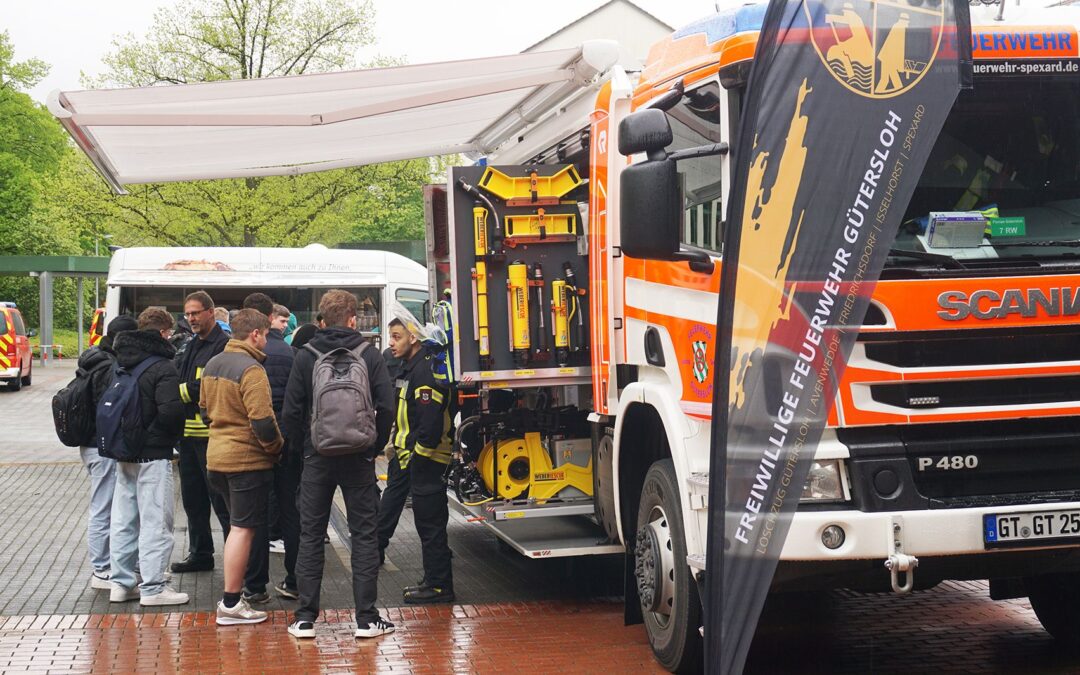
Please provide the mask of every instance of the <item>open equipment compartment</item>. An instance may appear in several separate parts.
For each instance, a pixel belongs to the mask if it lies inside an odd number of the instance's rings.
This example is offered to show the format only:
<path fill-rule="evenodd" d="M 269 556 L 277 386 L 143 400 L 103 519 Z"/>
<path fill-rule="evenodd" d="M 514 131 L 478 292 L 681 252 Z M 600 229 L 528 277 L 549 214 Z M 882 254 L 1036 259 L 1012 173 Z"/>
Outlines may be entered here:
<path fill-rule="evenodd" d="M 590 379 L 587 240 L 588 194 L 587 181 L 575 164 L 542 164 L 534 165 L 453 167 L 448 182 L 452 302 L 456 316 L 455 363 L 461 382 L 492 383 L 493 388 L 514 388 L 522 386 L 588 384 Z"/>

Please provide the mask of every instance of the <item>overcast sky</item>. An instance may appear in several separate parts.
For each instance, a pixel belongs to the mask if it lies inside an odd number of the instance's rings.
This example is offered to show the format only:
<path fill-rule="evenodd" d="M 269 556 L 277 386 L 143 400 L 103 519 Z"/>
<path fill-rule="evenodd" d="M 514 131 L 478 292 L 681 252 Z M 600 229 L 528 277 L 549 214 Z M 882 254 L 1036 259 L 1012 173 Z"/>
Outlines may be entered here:
<path fill-rule="evenodd" d="M 405 57 L 411 64 L 518 52 L 606 2 L 603 0 L 404 0 L 375 0 L 377 44 L 357 55 L 360 62 L 376 55 Z M 93 75 L 104 69 L 100 57 L 109 49 L 114 36 L 127 33 L 143 36 L 157 8 L 172 5 L 176 0 L 2 0 L 4 7 L 0 15 L 0 28 L 8 31 L 15 47 L 17 60 L 37 56 L 51 65 L 50 75 L 29 93 L 41 102 L 52 89 L 80 89 L 80 70 Z M 639 6 L 676 28 L 715 11 L 713 0 L 635 0 Z"/>

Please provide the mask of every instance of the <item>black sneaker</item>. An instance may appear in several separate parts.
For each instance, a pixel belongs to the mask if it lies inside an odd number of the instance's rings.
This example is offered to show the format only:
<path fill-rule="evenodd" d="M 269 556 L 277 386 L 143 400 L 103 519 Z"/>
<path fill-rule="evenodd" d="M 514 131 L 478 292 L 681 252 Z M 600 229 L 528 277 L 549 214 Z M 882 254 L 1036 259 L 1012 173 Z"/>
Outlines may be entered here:
<path fill-rule="evenodd" d="M 454 601 L 455 597 L 453 590 L 434 587 L 422 587 L 414 591 L 404 593 L 404 602 L 408 604 L 425 604 L 450 602 Z"/>
<path fill-rule="evenodd" d="M 173 573 L 180 573 L 210 571 L 214 569 L 214 561 L 213 557 L 205 557 L 188 555 L 183 561 L 172 563 L 170 568 Z"/>
<path fill-rule="evenodd" d="M 251 592 L 245 589 L 242 592 L 242 599 L 246 601 L 250 604 L 263 604 L 269 602 L 270 596 L 266 590 L 259 592 Z"/>
<path fill-rule="evenodd" d="M 313 638 L 315 637 L 315 630 L 313 622 L 296 620 L 288 626 L 288 633 L 294 637 L 302 639 Z"/>
<path fill-rule="evenodd" d="M 372 622 L 364 624 L 359 624 L 353 635 L 358 638 L 371 638 L 390 633 L 395 632 L 395 626 L 390 622 L 380 618 Z"/>
<path fill-rule="evenodd" d="M 295 600 L 299 598 L 298 589 L 294 588 L 288 586 L 284 580 L 279 584 L 274 586 L 275 591 L 281 596 Z"/>

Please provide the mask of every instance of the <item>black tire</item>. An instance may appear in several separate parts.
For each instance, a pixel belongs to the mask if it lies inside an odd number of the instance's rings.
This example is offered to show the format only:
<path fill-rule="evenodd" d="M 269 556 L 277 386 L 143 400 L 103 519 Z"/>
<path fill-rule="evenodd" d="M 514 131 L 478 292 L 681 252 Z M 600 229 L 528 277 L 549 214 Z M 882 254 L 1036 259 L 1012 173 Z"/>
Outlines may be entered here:
<path fill-rule="evenodd" d="M 1025 578 L 1025 582 L 1032 608 L 1046 631 L 1063 644 L 1072 646 L 1080 632 L 1080 573 L 1064 573 Z"/>
<path fill-rule="evenodd" d="M 644 621 L 653 653 L 660 665 L 672 672 L 700 672 L 703 666 L 703 643 L 699 630 L 701 623 L 701 607 L 697 585 L 686 562 L 687 556 L 681 510 L 680 490 L 672 459 L 664 459 L 653 463 L 646 475 L 642 489 L 637 518 L 637 540 L 635 548 L 635 567 Z M 667 576 L 673 583 L 673 593 L 667 601 L 659 588 L 650 594 L 642 586 L 642 565 L 650 555 L 647 551 L 652 544 L 647 530 L 653 522 L 660 524 L 660 518 L 667 521 L 663 526 L 668 533 L 665 543 L 653 536 L 658 549 L 670 545 L 672 568 L 665 574 L 660 572 L 657 577 Z M 661 605 L 669 605 L 666 611 L 658 611 Z M 649 603 L 650 596 L 656 599 Z"/>
<path fill-rule="evenodd" d="M 21 378 L 21 386 L 31 386 L 32 382 L 32 360 L 26 376 Z"/>

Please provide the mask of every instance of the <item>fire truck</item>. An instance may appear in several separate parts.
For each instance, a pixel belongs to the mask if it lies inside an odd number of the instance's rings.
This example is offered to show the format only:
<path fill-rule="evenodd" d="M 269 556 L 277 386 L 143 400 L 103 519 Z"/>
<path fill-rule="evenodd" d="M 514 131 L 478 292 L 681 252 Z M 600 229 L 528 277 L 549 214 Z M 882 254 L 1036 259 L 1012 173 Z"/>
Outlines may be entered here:
<path fill-rule="evenodd" d="M 659 664 L 673 671 L 699 668 L 716 344 L 716 321 L 734 140 L 765 5 L 748 5 L 720 12 L 679 30 L 653 47 L 640 73 L 621 69 L 608 46 L 376 71 L 99 92 L 66 92 L 50 98 L 49 107 L 116 191 L 131 183 L 288 174 L 450 152 L 472 152 L 479 161 L 449 170 L 446 184 L 427 189 L 428 274 L 437 316 L 448 330 L 459 417 L 448 489 L 455 506 L 525 555 L 539 559 L 624 553 L 627 616 L 641 618 Z M 1070 5 L 971 6 L 975 87 L 961 92 L 916 188 L 838 388 L 773 583 L 775 592 L 843 587 L 909 593 L 948 579 L 989 579 L 993 599 L 1028 597 L 1045 628 L 1065 640 L 1080 630 L 1080 466 L 1074 454 L 1080 431 L 1080 361 L 1076 358 L 1080 290 L 1080 10 Z M 650 156 L 678 158 L 676 175 L 658 174 L 645 195 L 623 189 L 636 163 Z M 962 241 L 935 234 L 933 213 L 983 213 L 986 224 Z M 663 110 L 667 128 L 648 134 L 628 120 L 642 110 Z M 850 38 L 856 2 L 834 16 L 837 43 Z M 646 241 L 659 255 L 650 260 L 625 254 L 623 244 Z M 897 77 L 919 68 L 906 62 Z"/>
<path fill-rule="evenodd" d="M 548 144 L 527 133 L 489 154 L 481 165 L 452 169 L 447 184 L 428 193 L 432 285 L 452 292 L 457 370 L 467 416 L 458 433 L 458 461 L 450 483 L 456 504 L 524 554 L 537 557 L 625 552 L 627 614 L 640 614 L 658 662 L 675 672 L 699 667 L 717 309 L 732 155 L 716 149 L 736 137 L 741 104 L 765 6 L 749 5 L 704 19 L 654 45 L 638 78 L 614 68 L 577 128 Z M 950 579 L 989 579 L 993 599 L 1027 597 L 1048 632 L 1067 640 L 1080 626 L 1080 465 L 1072 454 L 1080 432 L 1080 364 L 1076 355 L 1080 285 L 1080 66 L 1076 8 L 994 7 L 973 7 L 974 89 L 962 91 L 915 191 L 842 379 L 774 580 L 775 592 L 843 587 L 904 593 Z M 622 194 L 623 173 L 647 151 L 682 155 L 674 182 L 654 184 L 655 195 L 678 193 L 682 209 L 665 211 Z M 933 240 L 932 212 L 978 212 L 987 216 L 972 242 Z M 665 110 L 672 143 L 650 148 L 624 120 L 647 107 Z M 621 251 L 631 238 L 669 250 L 662 260 L 632 258 Z"/>

